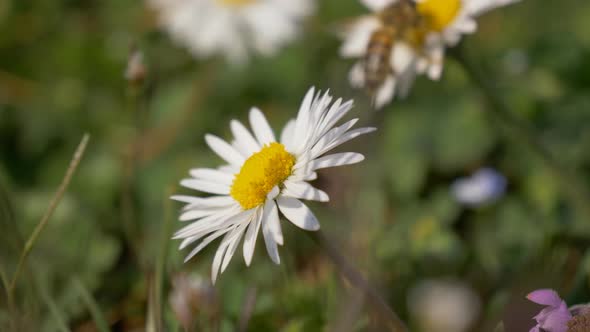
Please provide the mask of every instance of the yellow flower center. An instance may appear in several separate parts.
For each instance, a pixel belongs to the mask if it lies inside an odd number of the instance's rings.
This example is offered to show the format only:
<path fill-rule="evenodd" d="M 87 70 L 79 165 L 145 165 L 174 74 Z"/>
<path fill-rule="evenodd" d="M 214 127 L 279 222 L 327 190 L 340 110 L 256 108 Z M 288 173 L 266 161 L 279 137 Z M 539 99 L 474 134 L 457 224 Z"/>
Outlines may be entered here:
<path fill-rule="evenodd" d="M 295 157 L 286 151 L 284 145 L 274 142 L 266 145 L 258 152 L 249 157 L 244 163 L 239 172 L 235 177 L 231 187 L 230 195 L 246 210 L 256 207 L 264 203 L 269 192 L 276 186 L 281 184 L 285 179 L 291 175 L 293 167 L 295 163 Z"/>
<path fill-rule="evenodd" d="M 257 0 L 216 0 L 219 2 L 223 5 L 234 6 L 240 6 L 250 4 L 256 1 Z"/>
<path fill-rule="evenodd" d="M 425 0 L 417 3 L 417 11 L 421 14 L 429 21 L 429 23 L 434 30 L 441 31 L 455 18 L 461 8 L 462 0 Z"/>

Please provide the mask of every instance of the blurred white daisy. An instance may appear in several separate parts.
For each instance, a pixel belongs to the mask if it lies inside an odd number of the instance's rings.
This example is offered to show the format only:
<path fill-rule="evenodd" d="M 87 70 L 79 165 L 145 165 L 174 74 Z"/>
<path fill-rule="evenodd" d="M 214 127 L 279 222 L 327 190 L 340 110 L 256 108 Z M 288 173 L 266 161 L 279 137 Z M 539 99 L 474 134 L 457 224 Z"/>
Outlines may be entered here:
<path fill-rule="evenodd" d="M 320 169 L 357 163 L 364 159 L 363 154 L 348 152 L 324 155 L 343 143 L 360 135 L 372 132 L 375 128 L 362 128 L 352 129 L 358 119 L 354 119 L 336 127 L 337 122 L 352 109 L 352 101 L 343 103 L 341 98 L 331 104 L 332 98 L 328 93 L 314 95 L 313 87 L 305 96 L 296 118 L 286 124 L 278 141 L 263 114 L 256 107 L 250 111 L 249 118 L 253 134 L 238 121 L 232 119 L 230 126 L 234 139 L 229 143 L 216 136 L 206 134 L 205 139 L 210 148 L 228 163 L 216 169 L 199 168 L 190 170 L 192 178 L 181 181 L 181 186 L 216 195 L 209 197 L 177 196 L 171 197 L 186 204 L 180 217 L 180 221 L 191 221 L 191 223 L 177 232 L 173 238 L 182 240 L 180 250 L 200 241 L 186 258 L 186 262 L 216 238 L 223 237 L 213 260 L 212 280 L 215 281 L 219 271 L 224 272 L 244 234 L 243 255 L 247 266 L 251 262 L 258 233 L 261 228 L 269 256 L 276 264 L 280 263 L 277 245 L 283 245 L 283 237 L 279 220 L 279 210 L 288 221 L 303 229 L 312 231 L 320 229 L 319 222 L 310 210 L 300 199 L 325 202 L 329 199 L 327 194 L 307 183 L 317 177 L 316 171 Z"/>
<path fill-rule="evenodd" d="M 267 57 L 273 55 L 285 44 L 291 41 L 297 36 L 301 21 L 312 13 L 314 8 L 312 0 L 161 0 L 147 0 L 158 13 L 161 24 L 179 44 L 185 45 L 196 57 L 203 58 L 219 54 L 226 56 L 230 61 L 235 63 L 244 62 L 252 50 Z"/>
<path fill-rule="evenodd" d="M 408 298 L 408 308 L 411 315 L 420 331 L 429 332 L 461 332 L 470 331 L 480 315 L 481 307 L 481 302 L 479 297 L 470 286 L 459 281 L 440 279 L 427 279 L 420 282 L 410 290 Z"/>
<path fill-rule="evenodd" d="M 443 66 L 445 47 L 455 46 L 459 42 L 462 35 L 475 32 L 477 25 L 474 18 L 489 10 L 515 2 L 520 0 L 360 0 L 374 13 L 359 18 L 349 25 L 343 35 L 344 41 L 339 53 L 344 57 L 359 59 L 350 71 L 349 78 L 353 87 L 366 87 L 373 96 L 377 109 L 391 101 L 396 93 L 402 97 L 406 95 L 417 74 L 425 74 L 434 81 L 440 78 Z"/>

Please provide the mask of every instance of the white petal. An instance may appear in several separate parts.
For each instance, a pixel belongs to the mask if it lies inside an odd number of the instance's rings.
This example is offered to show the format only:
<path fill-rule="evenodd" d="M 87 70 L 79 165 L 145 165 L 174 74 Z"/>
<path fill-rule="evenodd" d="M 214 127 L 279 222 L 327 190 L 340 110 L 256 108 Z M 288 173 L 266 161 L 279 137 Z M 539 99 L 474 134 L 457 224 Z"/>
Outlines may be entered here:
<path fill-rule="evenodd" d="M 364 56 L 367 50 L 372 34 L 381 26 L 379 19 L 372 15 L 370 16 L 362 17 L 355 22 L 349 27 L 344 41 L 340 49 L 340 55 L 343 57 L 352 57 L 356 58 Z"/>
<path fill-rule="evenodd" d="M 239 244 L 246 228 L 246 225 L 240 225 L 229 234 L 228 235 L 230 239 L 229 241 L 230 243 L 226 252 L 224 256 L 223 261 L 221 267 L 221 274 L 225 271 Z"/>
<path fill-rule="evenodd" d="M 184 195 L 174 195 L 170 197 L 173 200 L 185 203 L 189 203 L 189 204 L 198 202 L 202 199 L 199 197 Z"/>
<path fill-rule="evenodd" d="M 185 187 L 212 194 L 229 195 L 230 191 L 230 186 L 226 185 L 215 183 L 203 180 L 193 179 L 185 179 L 180 182 L 181 185 Z"/>
<path fill-rule="evenodd" d="M 211 276 L 212 280 L 212 283 L 215 284 L 222 260 L 225 255 L 225 253 L 230 243 L 229 240 L 229 234 L 226 234 L 217 250 L 213 260 Z"/>
<path fill-rule="evenodd" d="M 218 171 L 234 175 L 240 171 L 241 165 L 224 165 L 217 168 Z"/>
<path fill-rule="evenodd" d="M 396 3 L 399 0 L 361 0 L 362 2 L 365 6 L 373 11 L 379 11 L 392 4 Z"/>
<path fill-rule="evenodd" d="M 259 231 L 261 223 L 263 212 L 258 208 L 253 220 L 251 220 L 244 240 L 243 250 L 243 254 L 246 265 L 249 266 L 251 262 L 253 255 L 257 238 Z"/>
<path fill-rule="evenodd" d="M 278 211 L 276 204 L 274 200 L 267 200 L 263 209 L 262 226 L 262 230 L 265 243 L 268 253 L 272 261 L 276 264 L 280 264 L 280 259 L 277 246 L 278 241 L 277 240 L 280 234 L 280 242 L 282 245 L 282 233 L 280 227 Z M 278 226 L 278 235 L 276 229 Z"/>
<path fill-rule="evenodd" d="M 233 134 L 236 139 L 237 144 L 243 148 L 247 153 L 246 158 L 262 149 L 256 140 L 244 125 L 240 122 L 236 120 L 231 120 L 230 125 Z"/>
<path fill-rule="evenodd" d="M 341 100 L 337 100 L 330 108 L 323 120 L 321 124 L 318 128 L 318 130 L 322 135 L 329 130 L 343 117 L 352 109 L 354 101 L 350 100 L 341 105 Z"/>
<path fill-rule="evenodd" d="M 269 219 L 268 224 L 270 232 L 271 232 L 276 243 L 280 245 L 283 245 L 284 241 L 282 230 L 280 223 L 280 219 L 278 217 L 278 208 L 276 204 L 276 200 L 272 200 L 272 208 L 269 212 L 269 216 L 272 216 L 275 212 L 276 214 L 276 218 L 272 217 L 274 218 Z M 269 205 L 270 207 L 270 202 Z"/>
<path fill-rule="evenodd" d="M 456 26 L 456 28 L 460 30 L 461 32 L 465 34 L 469 34 L 474 33 L 477 29 L 477 23 L 474 19 L 468 18 L 464 19 L 466 20 L 461 20 Z"/>
<path fill-rule="evenodd" d="M 518 2 L 521 0 L 476 0 L 474 1 L 468 1 L 466 5 L 467 5 L 467 9 L 470 15 L 477 16 L 495 8 Z"/>
<path fill-rule="evenodd" d="M 205 137 L 206 142 L 208 145 L 216 154 L 229 163 L 233 165 L 240 166 L 246 160 L 243 156 L 229 144 L 220 138 L 211 134 L 207 134 Z"/>
<path fill-rule="evenodd" d="M 298 117 L 299 119 L 299 115 L 303 112 L 308 112 L 311 108 L 312 103 L 314 99 L 315 93 L 315 88 L 311 86 L 306 93 L 298 111 Z"/>
<path fill-rule="evenodd" d="M 397 84 L 396 93 L 400 98 L 404 98 L 408 95 L 411 88 L 416 77 L 417 72 L 417 68 L 414 66 L 409 66 L 405 72 L 400 73 L 397 77 Z"/>
<path fill-rule="evenodd" d="M 353 66 L 350 71 L 348 76 L 351 86 L 355 88 L 360 88 L 364 87 L 365 83 L 365 70 L 362 62 L 358 60 Z"/>
<path fill-rule="evenodd" d="M 442 64 L 443 63 L 435 63 L 431 64 L 428 70 L 428 77 L 433 80 L 439 80 L 441 76 L 443 67 Z"/>
<path fill-rule="evenodd" d="M 358 117 L 347 122 L 340 126 L 331 129 L 326 132 L 316 143 L 312 148 L 310 156 L 313 158 L 320 155 L 322 153 L 318 153 L 322 148 L 329 144 L 347 131 L 354 126 L 358 120 Z"/>
<path fill-rule="evenodd" d="M 179 218 L 180 221 L 185 221 L 194 220 L 220 213 L 227 209 L 224 207 L 219 207 L 221 208 L 199 209 L 194 209 L 188 210 L 182 213 Z"/>
<path fill-rule="evenodd" d="M 207 234 L 226 227 L 234 223 L 235 223 L 236 218 L 241 217 L 240 208 L 229 208 L 231 209 L 223 210 L 216 214 L 210 215 L 193 222 L 177 231 L 172 238 L 176 239 L 199 236 L 200 237 L 207 235 Z"/>
<path fill-rule="evenodd" d="M 185 263 L 188 261 L 215 239 L 226 233 L 229 229 L 222 229 L 213 233 L 207 237 L 195 248 L 186 256 L 184 261 Z"/>
<path fill-rule="evenodd" d="M 265 117 L 261 111 L 256 108 L 252 108 L 249 115 L 250 123 L 256 137 L 260 145 L 269 144 L 276 141 L 272 130 Z"/>
<path fill-rule="evenodd" d="M 287 151 L 291 151 L 293 146 L 293 141 L 295 130 L 295 125 L 296 121 L 292 119 L 293 120 L 289 120 L 283 129 L 281 133 L 280 141 L 285 147 Z"/>
<path fill-rule="evenodd" d="M 293 182 L 288 180 L 284 182 L 285 188 L 283 192 L 283 195 L 301 199 L 311 200 L 315 201 L 326 202 L 330 200 L 328 194 L 323 191 L 313 187 L 313 186 L 306 182 Z"/>
<path fill-rule="evenodd" d="M 213 196 L 209 197 L 193 197 L 197 199 L 191 201 L 190 203 L 183 208 L 183 210 L 196 209 L 203 209 L 221 207 L 227 208 L 235 205 L 236 201 L 230 196 Z"/>
<path fill-rule="evenodd" d="M 376 92 L 374 99 L 375 108 L 378 109 L 382 108 L 386 104 L 392 100 L 394 96 L 396 84 L 395 78 L 391 74 Z"/>
<path fill-rule="evenodd" d="M 199 168 L 195 169 L 191 169 L 190 174 L 195 178 L 203 180 L 210 182 L 228 185 L 232 185 L 234 176 L 224 172 L 218 170 L 205 168 Z"/>
<path fill-rule="evenodd" d="M 312 87 L 307 92 L 301 105 L 297 116 L 296 121 L 293 140 L 293 152 L 297 154 L 301 148 L 305 145 L 307 136 L 307 132 L 309 129 L 310 124 L 309 124 L 311 109 L 313 106 L 313 102 L 315 89 Z"/>
<path fill-rule="evenodd" d="M 181 243 L 179 247 L 179 250 L 182 250 L 200 238 L 200 237 L 195 236 L 193 237 L 189 237 L 184 239 Z"/>
<path fill-rule="evenodd" d="M 362 154 L 350 152 L 346 152 L 342 153 L 338 153 L 325 156 L 317 159 L 311 162 L 311 168 L 314 170 L 324 168 L 348 165 L 360 162 L 364 160 L 364 156 Z"/>
<path fill-rule="evenodd" d="M 300 179 L 303 181 L 313 181 L 317 179 L 318 177 L 317 172 L 311 172 L 305 175 Z"/>
<path fill-rule="evenodd" d="M 303 229 L 312 231 L 319 230 L 320 225 L 317 219 L 313 214 L 309 208 L 300 201 L 298 199 L 289 197 L 279 196 L 277 201 L 279 209 L 284 216 L 295 225 Z"/>
<path fill-rule="evenodd" d="M 445 46 L 443 41 L 436 35 L 430 34 L 427 39 L 425 49 L 425 55 L 428 61 L 427 74 L 431 80 L 438 80 L 441 76 L 444 58 L 445 50 Z"/>
<path fill-rule="evenodd" d="M 334 139 L 331 142 L 324 145 L 319 145 L 314 146 L 313 152 L 312 156 L 315 158 L 335 148 L 344 143 L 361 135 L 365 134 L 370 133 L 376 130 L 376 128 L 370 127 L 364 127 L 362 128 L 358 128 L 345 133 Z"/>
<path fill-rule="evenodd" d="M 403 72 L 407 70 L 409 66 L 412 66 L 416 60 L 416 55 L 413 48 L 408 45 L 408 44 L 400 42 L 395 44 L 391 53 L 390 61 L 393 69 L 395 73 Z"/>

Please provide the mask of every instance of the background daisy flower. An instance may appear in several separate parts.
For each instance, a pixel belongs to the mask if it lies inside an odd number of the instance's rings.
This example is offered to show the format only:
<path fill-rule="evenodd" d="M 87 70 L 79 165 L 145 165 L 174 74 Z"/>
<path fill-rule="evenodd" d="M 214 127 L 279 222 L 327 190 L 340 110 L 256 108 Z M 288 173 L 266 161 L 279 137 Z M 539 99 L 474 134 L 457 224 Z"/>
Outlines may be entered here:
<path fill-rule="evenodd" d="M 181 181 L 182 186 L 215 195 L 210 197 L 176 196 L 171 197 L 187 204 L 180 217 L 180 221 L 191 221 L 191 223 L 177 232 L 173 238 L 182 239 L 180 250 L 201 241 L 186 257 L 186 262 L 215 239 L 223 237 L 213 260 L 212 281 L 216 280 L 219 271 L 225 270 L 244 236 L 243 253 L 246 265 L 250 264 L 258 234 L 261 228 L 269 257 L 277 264 L 281 263 L 276 245 L 283 245 L 283 237 L 279 220 L 279 212 L 293 224 L 305 230 L 313 231 L 321 228 L 318 220 L 301 199 L 324 202 L 329 200 L 328 194 L 307 183 L 317 177 L 316 171 L 320 169 L 357 163 L 365 159 L 362 154 L 350 152 L 325 154 L 343 143 L 360 135 L 372 132 L 374 128 L 352 128 L 358 119 L 353 119 L 339 126 L 335 124 L 349 112 L 353 105 L 352 101 L 344 102 L 340 98 L 332 104 L 332 98 L 328 93 L 315 95 L 312 87 L 305 96 L 297 117 L 286 124 L 278 141 L 262 112 L 254 107 L 250 112 L 249 118 L 253 134 L 237 120 L 232 120 L 230 125 L 234 138 L 230 144 L 217 136 L 206 135 L 205 139 L 210 148 L 227 163 L 217 169 L 198 168 L 190 171 L 192 178 Z"/>
<path fill-rule="evenodd" d="M 179 44 L 185 45 L 196 58 L 204 58 L 219 54 L 223 55 L 232 62 L 244 62 L 251 51 L 266 56 L 274 55 L 283 46 L 294 39 L 298 35 L 299 25 L 304 18 L 312 14 L 314 7 L 311 0 L 300 0 L 296 1 L 284 0 L 148 0 L 150 5 L 158 11 L 161 24 Z"/>
<path fill-rule="evenodd" d="M 408 92 L 417 74 L 426 74 L 430 79 L 438 80 L 442 72 L 445 48 L 456 45 L 463 34 L 476 32 L 476 17 L 494 8 L 512 3 L 519 0 L 361 0 L 373 13 L 357 20 L 348 27 L 342 36 L 344 41 L 339 51 L 342 57 L 359 59 L 350 71 L 349 79 L 353 87 L 368 89 L 374 99 L 375 106 L 379 108 L 391 101 L 396 93 L 403 98 Z"/>

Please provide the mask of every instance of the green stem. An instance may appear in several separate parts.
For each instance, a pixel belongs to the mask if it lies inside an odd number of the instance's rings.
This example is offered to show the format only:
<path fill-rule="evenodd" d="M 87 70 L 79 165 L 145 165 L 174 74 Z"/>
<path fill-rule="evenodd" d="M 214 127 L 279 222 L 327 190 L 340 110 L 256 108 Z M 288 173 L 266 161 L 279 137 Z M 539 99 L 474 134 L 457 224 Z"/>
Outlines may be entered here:
<path fill-rule="evenodd" d="M 122 186 L 121 199 L 122 208 L 121 209 L 123 226 L 123 230 L 127 239 L 131 246 L 134 256 L 141 252 L 136 234 L 139 229 L 138 219 L 140 218 L 139 201 L 137 190 L 138 176 L 138 172 L 143 152 L 144 136 L 148 102 L 145 88 L 143 83 L 139 84 L 130 82 L 127 91 L 129 112 L 132 114 L 135 133 L 131 139 L 129 146 L 129 150 L 123 161 L 123 166 L 124 178 Z"/>
<path fill-rule="evenodd" d="M 321 230 L 314 232 L 306 232 L 316 244 L 320 246 L 338 269 L 343 277 L 354 286 L 358 289 L 363 292 L 371 304 L 376 310 L 378 314 L 385 323 L 390 331 L 399 332 L 406 332 L 408 331 L 405 325 L 394 311 L 383 298 L 365 279 L 359 271 L 355 268 L 341 255 L 340 251 L 333 246 L 331 242 Z"/>
<path fill-rule="evenodd" d="M 479 66 L 472 62 L 465 54 L 463 48 L 459 46 L 451 50 L 451 54 L 461 65 L 470 78 L 478 87 L 486 98 L 490 106 L 488 114 L 507 131 L 511 138 L 518 142 L 524 143 L 538 158 L 542 160 L 559 184 L 563 192 L 574 206 L 582 213 L 586 219 L 590 220 L 590 194 L 577 173 L 572 169 L 562 164 L 543 144 L 529 125 L 516 117 L 514 115 L 495 87 L 491 84 L 487 74 L 483 74 Z"/>
<path fill-rule="evenodd" d="M 2 283 L 2 286 L 5 290 L 7 298 L 7 300 L 9 308 L 12 308 L 14 301 L 13 303 L 12 293 L 9 291 L 10 287 L 9 281 L 6 275 L 2 269 L 0 267 L 0 279 Z"/>
<path fill-rule="evenodd" d="M 26 261 L 40 234 L 47 224 L 66 191 L 71 179 L 77 168 L 86 148 L 89 139 L 89 135 L 85 134 L 82 139 L 76 150 L 64 177 L 48 208 L 40 221 L 27 241 L 19 259 L 16 271 L 9 286 L 9 293 L 13 296 L 17 281 L 21 273 Z"/>
<path fill-rule="evenodd" d="M 168 250 L 168 246 L 170 242 L 173 222 L 172 224 L 172 202 L 169 198 L 175 190 L 169 187 L 164 198 L 164 221 L 162 225 L 160 244 L 160 250 L 156 262 L 155 275 L 153 283 L 152 301 L 150 311 L 152 314 L 152 324 L 157 332 L 163 331 L 163 324 L 162 320 L 163 312 L 163 304 L 162 297 L 164 281 L 164 274 Z"/>
<path fill-rule="evenodd" d="M 55 321 L 57 329 L 62 332 L 71 332 L 67 325 L 66 320 L 64 316 L 53 299 L 51 297 L 46 287 L 39 278 L 36 274 L 35 280 L 36 286 L 39 293 L 42 299 L 45 303 L 49 309 L 49 310 Z"/>
<path fill-rule="evenodd" d="M 75 278 L 73 281 L 75 287 L 79 293 L 89 310 L 98 331 L 101 332 L 108 332 L 110 331 L 108 322 L 103 315 L 98 304 L 92 295 L 79 278 Z"/>

